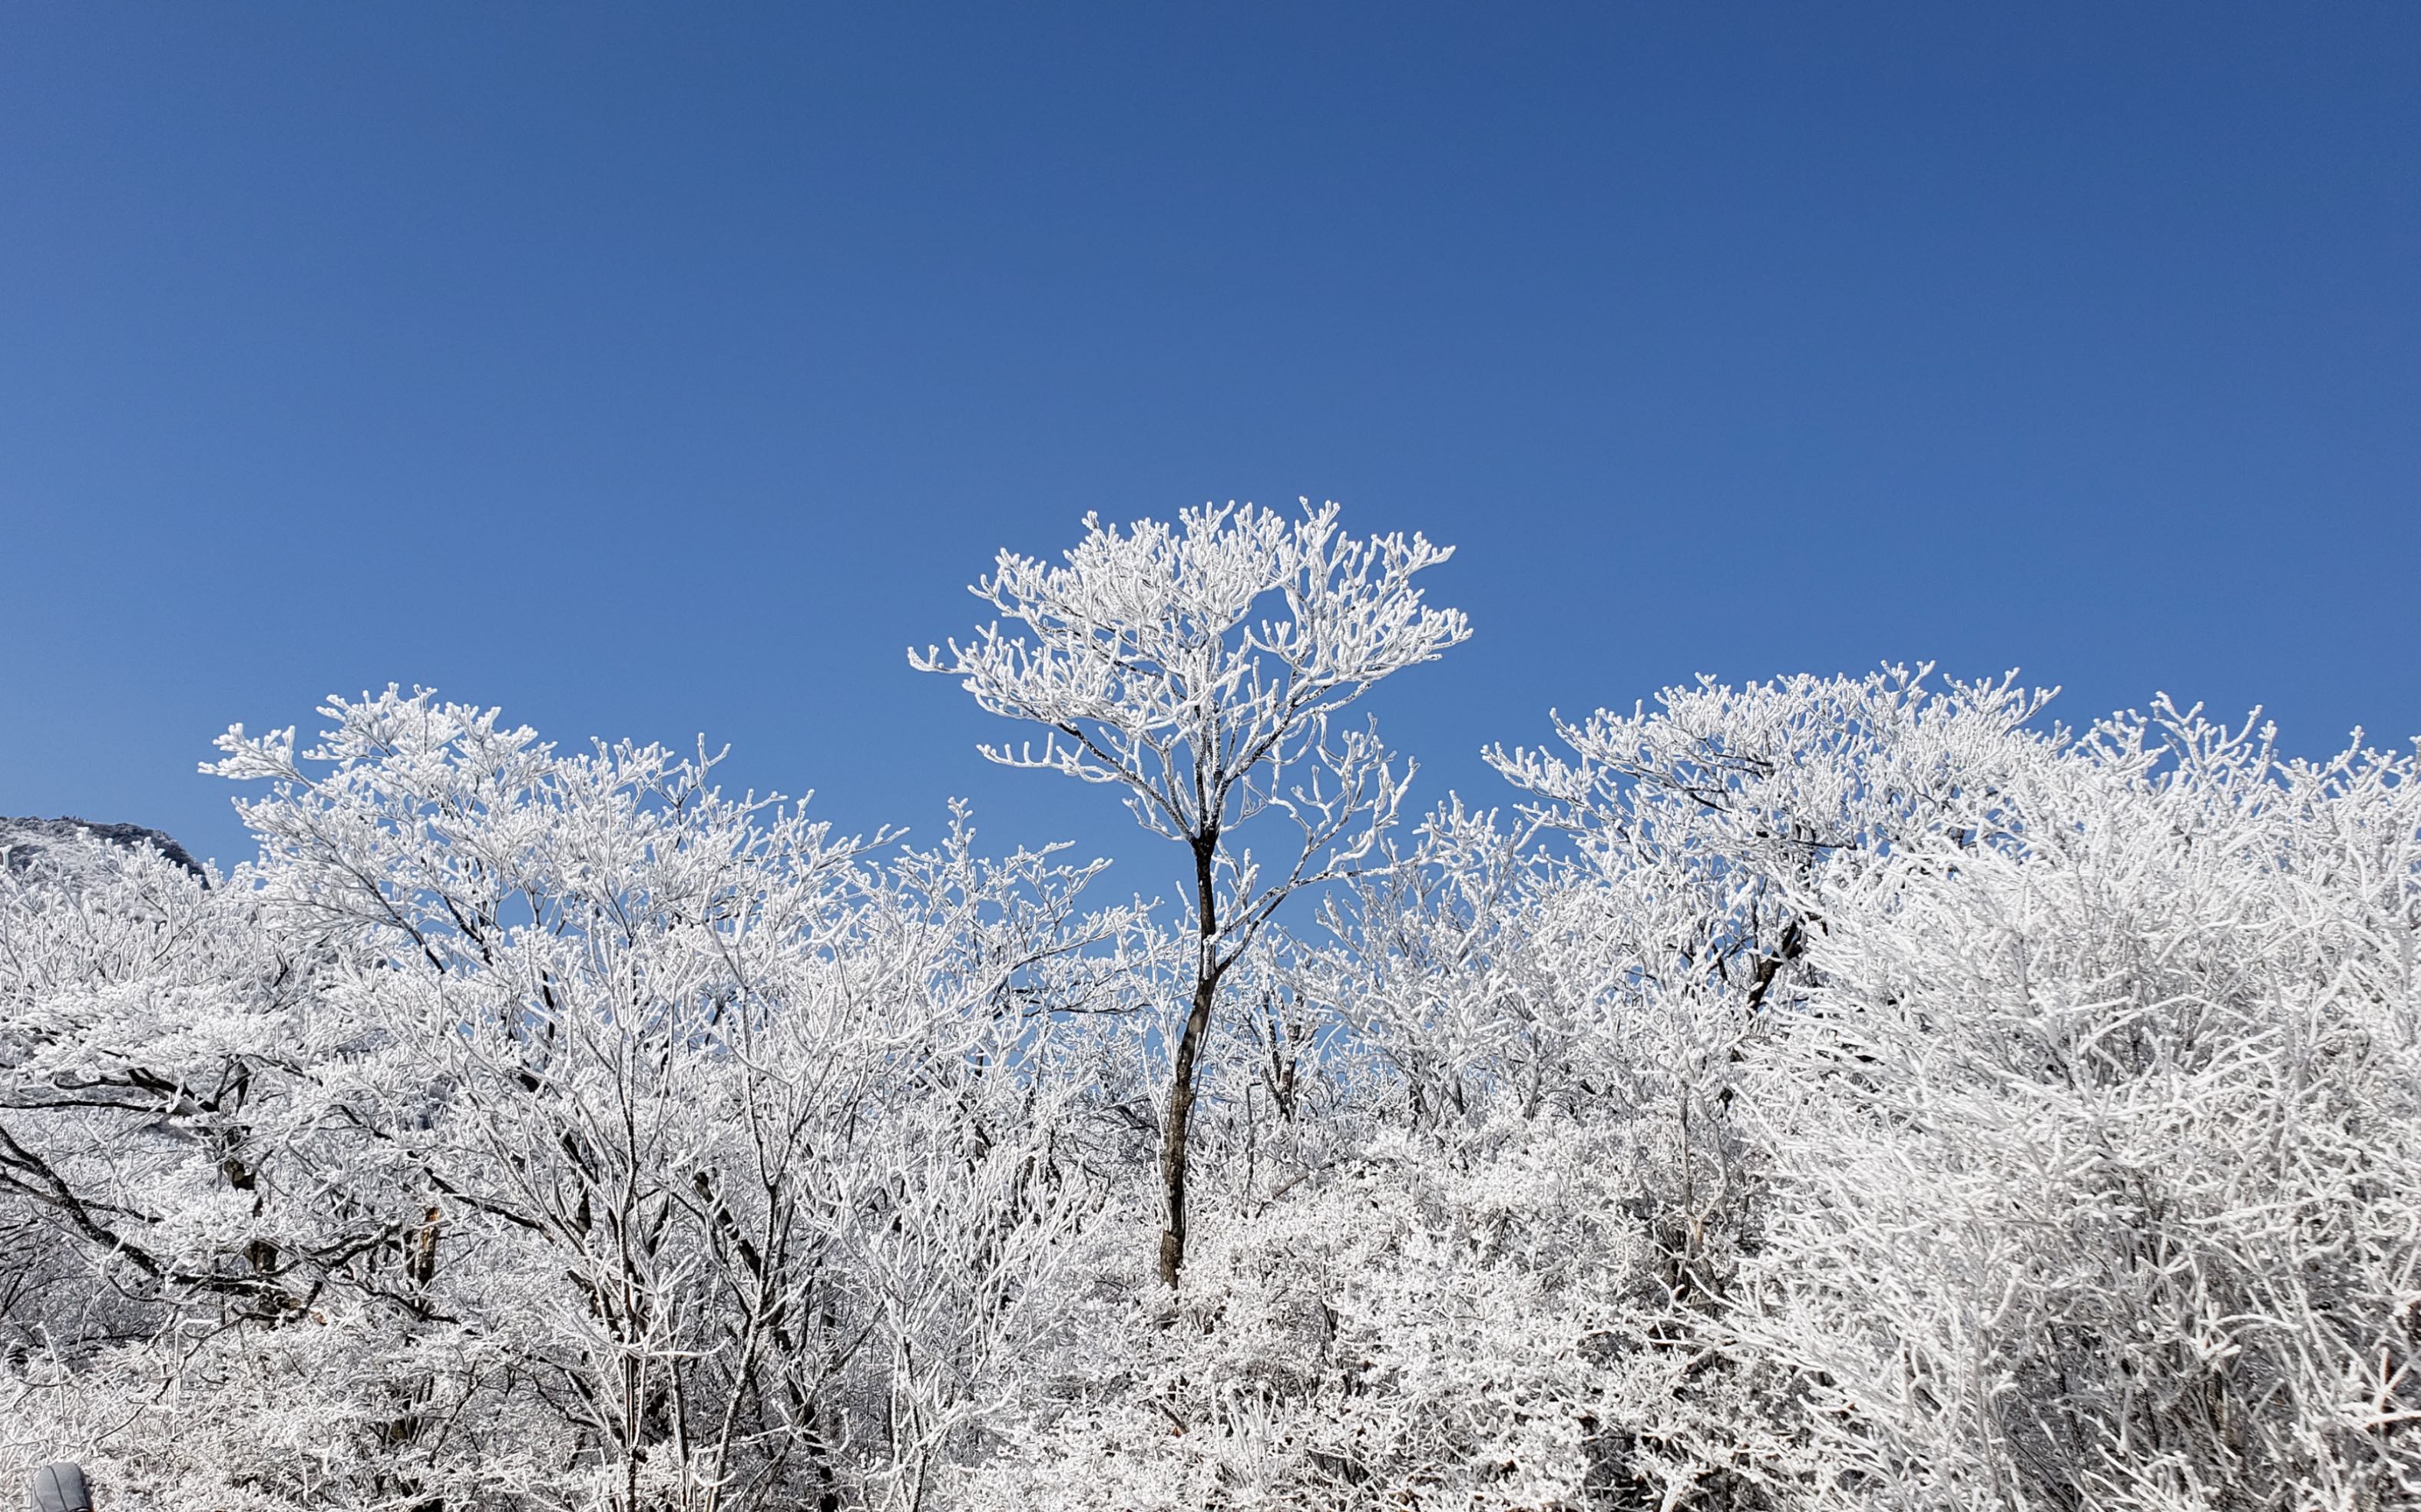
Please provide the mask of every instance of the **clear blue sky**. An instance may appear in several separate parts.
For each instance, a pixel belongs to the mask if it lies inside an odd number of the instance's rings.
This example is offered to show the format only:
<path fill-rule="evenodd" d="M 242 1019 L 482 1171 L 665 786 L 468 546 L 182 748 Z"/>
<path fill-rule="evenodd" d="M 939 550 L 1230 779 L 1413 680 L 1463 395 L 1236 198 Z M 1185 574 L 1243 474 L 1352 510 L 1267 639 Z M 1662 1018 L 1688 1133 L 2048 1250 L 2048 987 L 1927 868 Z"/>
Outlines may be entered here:
<path fill-rule="evenodd" d="M 1433 591 L 1473 614 L 1475 640 L 1385 690 L 1383 727 L 1428 764 L 1427 793 L 1500 797 L 1475 749 L 1706 670 L 1732 678 L 1923 659 L 2063 684 L 2071 721 L 2166 690 L 2227 710 L 2266 704 L 2297 750 L 2420 733 L 2421 8 L 2410 4 L 1943 7 L 83 6 L 0 4 L 0 810 L 157 824 L 226 861 L 245 850 L 220 785 L 193 774 L 218 728 L 305 723 L 325 693 L 418 680 L 575 740 L 589 734 L 732 741 L 735 783 L 802 789 L 843 825 L 936 824 L 945 794 L 972 795 L 994 844 L 1068 834 L 1089 849 L 1149 856 L 1103 793 L 978 763 L 986 719 L 902 652 L 976 622 L 962 586 L 1002 544 L 1055 553 L 1088 508 L 1124 519 L 1210 499 L 1336 497 L 1358 529 L 1417 528 L 1462 548 Z M 1162 857 L 1120 881 L 1158 890 Z"/>

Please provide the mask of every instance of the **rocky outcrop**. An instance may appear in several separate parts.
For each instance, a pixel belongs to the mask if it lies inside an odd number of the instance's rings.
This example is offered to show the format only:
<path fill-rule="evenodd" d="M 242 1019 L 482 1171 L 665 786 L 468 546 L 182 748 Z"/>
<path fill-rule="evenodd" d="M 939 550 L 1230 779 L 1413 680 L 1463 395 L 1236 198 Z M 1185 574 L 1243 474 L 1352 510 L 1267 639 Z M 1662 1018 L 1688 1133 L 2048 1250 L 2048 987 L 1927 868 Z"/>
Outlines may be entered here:
<path fill-rule="evenodd" d="M 38 855 L 55 847 L 89 838 L 132 850 L 148 846 L 165 859 L 200 879 L 204 870 L 172 836 L 155 830 L 127 823 L 98 823 L 71 817 L 53 819 L 0 817 L 0 865 L 21 871 Z"/>

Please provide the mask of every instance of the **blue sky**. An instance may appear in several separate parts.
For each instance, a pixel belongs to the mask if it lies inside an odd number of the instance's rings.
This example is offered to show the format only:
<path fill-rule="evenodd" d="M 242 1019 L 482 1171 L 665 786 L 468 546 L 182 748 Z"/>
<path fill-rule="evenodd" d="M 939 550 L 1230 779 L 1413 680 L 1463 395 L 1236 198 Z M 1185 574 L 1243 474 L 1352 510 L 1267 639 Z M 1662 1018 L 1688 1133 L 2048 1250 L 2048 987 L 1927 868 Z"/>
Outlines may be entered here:
<path fill-rule="evenodd" d="M 2167 692 L 2228 710 L 2265 704 L 2298 750 L 2421 734 L 2421 9 L 2411 6 L 1360 7 L 56 6 L 0 5 L 0 811 L 153 823 L 225 861 L 245 852 L 222 785 L 193 774 L 218 728 L 305 724 L 320 695 L 402 681 L 492 704 L 552 735 L 729 740 L 734 785 L 801 789 L 843 826 L 938 825 L 946 794 L 969 795 L 995 845 L 1064 836 L 1125 858 L 1123 884 L 1157 891 L 1164 865 L 1102 793 L 976 760 L 989 721 L 902 654 L 976 622 L 964 586 L 1000 545 L 1055 553 L 1087 509 L 1125 519 L 1213 499 L 1338 498 L 1355 529 L 1419 529 L 1461 548 L 1431 591 L 1472 613 L 1475 640 L 1377 700 L 1388 737 L 1425 761 L 1424 790 L 1501 799 L 1476 749 L 1707 670 L 1731 679 L 1919 659 L 2062 684 L 2070 720 Z"/>

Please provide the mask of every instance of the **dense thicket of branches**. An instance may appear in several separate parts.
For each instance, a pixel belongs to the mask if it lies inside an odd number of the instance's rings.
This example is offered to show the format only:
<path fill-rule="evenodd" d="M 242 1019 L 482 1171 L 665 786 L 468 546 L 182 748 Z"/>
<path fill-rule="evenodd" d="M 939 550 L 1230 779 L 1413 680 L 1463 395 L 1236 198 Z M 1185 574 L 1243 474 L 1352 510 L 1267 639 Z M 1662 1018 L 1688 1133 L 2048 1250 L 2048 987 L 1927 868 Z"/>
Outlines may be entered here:
<path fill-rule="evenodd" d="M 1667 690 L 1653 706 L 1561 727 L 1559 751 L 1492 754 L 1527 802 L 1512 817 L 1446 805 L 1235 959 L 1201 1049 L 1191 1236 L 1179 1286 L 1160 1282 L 1164 1088 L 1199 963 L 1186 923 L 1081 901 L 1089 872 L 1044 855 L 983 860 L 964 827 L 929 850 L 837 839 L 792 810 L 718 794 L 706 759 L 629 745 L 563 753 L 483 711 L 398 693 L 331 705 L 320 745 L 230 734 L 220 771 L 247 784 L 260 858 L 207 886 L 156 856 L 56 847 L 0 880 L 0 1473 L 80 1457 L 122 1509 L 1186 1508 L 2366 1509 L 2421 1504 L 2421 798 L 2412 756 L 2356 750 L 2315 765 L 2165 705 L 2074 733 L 2046 726 L 2034 693 L 1885 674 Z"/>

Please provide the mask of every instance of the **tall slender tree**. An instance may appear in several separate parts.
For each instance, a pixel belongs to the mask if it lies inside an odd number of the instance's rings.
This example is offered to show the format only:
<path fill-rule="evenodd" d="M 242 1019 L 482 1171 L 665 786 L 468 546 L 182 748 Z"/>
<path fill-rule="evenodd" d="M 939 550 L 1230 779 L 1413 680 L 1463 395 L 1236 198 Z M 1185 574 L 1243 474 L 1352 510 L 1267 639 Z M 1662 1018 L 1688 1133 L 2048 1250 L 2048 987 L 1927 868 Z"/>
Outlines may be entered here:
<path fill-rule="evenodd" d="M 1306 501 L 1297 519 L 1245 504 L 1182 511 L 1175 524 L 1145 520 L 1121 530 L 1087 514 L 1084 537 L 1056 566 L 1003 550 L 994 571 L 971 588 L 1002 616 L 963 644 L 910 652 L 914 668 L 957 677 L 985 710 L 1045 726 L 1043 744 L 982 746 L 988 759 L 1124 787 L 1127 807 L 1146 829 L 1184 845 L 1191 860 L 1191 911 L 1196 947 L 1188 1009 L 1175 1046 L 1162 1136 L 1161 1174 L 1166 1208 L 1158 1271 L 1173 1286 L 1185 1260 L 1189 1130 L 1202 1057 L 1222 981 L 1291 893 L 1362 867 L 1397 817 L 1410 763 L 1398 772 L 1372 725 L 1348 728 L 1336 714 L 1386 675 L 1435 658 L 1470 633 L 1461 612 L 1427 605 L 1414 579 L 1452 553 L 1417 534 L 1354 538 L 1337 530 L 1337 506 Z M 1297 832 L 1284 865 L 1266 868 L 1232 839 L 1239 826 L 1272 809 L 1293 820 Z"/>

